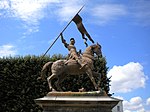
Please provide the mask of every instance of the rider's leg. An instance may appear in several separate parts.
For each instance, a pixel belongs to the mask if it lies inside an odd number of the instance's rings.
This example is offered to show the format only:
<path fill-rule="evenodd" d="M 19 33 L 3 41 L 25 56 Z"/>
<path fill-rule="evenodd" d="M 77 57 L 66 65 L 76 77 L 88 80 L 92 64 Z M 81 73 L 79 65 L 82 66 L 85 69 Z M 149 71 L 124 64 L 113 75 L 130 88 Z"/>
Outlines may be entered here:
<path fill-rule="evenodd" d="M 88 63 L 82 62 L 82 60 L 78 58 L 77 61 L 81 66 L 80 69 L 84 68 L 87 64 Z"/>

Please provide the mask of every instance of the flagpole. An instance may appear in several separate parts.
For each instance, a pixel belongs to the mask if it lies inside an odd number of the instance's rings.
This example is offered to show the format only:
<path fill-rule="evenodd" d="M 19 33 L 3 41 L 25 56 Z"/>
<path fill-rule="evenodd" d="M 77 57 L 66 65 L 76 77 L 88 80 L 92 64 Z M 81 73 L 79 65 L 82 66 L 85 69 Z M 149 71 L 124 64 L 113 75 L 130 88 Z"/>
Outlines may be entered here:
<path fill-rule="evenodd" d="M 70 24 L 75 16 L 83 9 L 84 5 L 80 8 L 80 9 L 70 21 L 66 26 L 57 37 L 50 46 L 47 50 L 42 57 L 43 58 L 51 48 L 53 46 L 60 36 L 66 29 Z"/>

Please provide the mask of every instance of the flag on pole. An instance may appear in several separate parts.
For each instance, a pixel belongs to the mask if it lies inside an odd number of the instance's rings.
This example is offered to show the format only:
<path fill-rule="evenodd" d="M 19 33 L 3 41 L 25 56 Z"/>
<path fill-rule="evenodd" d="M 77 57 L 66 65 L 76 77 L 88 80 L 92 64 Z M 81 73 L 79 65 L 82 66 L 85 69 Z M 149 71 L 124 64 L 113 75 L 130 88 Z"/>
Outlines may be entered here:
<path fill-rule="evenodd" d="M 87 31 L 86 30 L 82 22 L 82 18 L 80 17 L 78 13 L 77 13 L 73 19 L 72 19 L 75 23 L 76 24 L 78 29 L 82 35 L 82 38 L 86 40 L 87 41 L 87 39 L 85 38 L 85 34 L 87 36 L 92 43 L 94 43 L 93 39 L 91 37 Z M 86 42 L 85 41 L 85 43 L 86 43 Z"/>
<path fill-rule="evenodd" d="M 73 19 L 70 20 L 70 21 L 66 26 L 57 37 L 46 51 L 42 57 L 43 58 L 51 48 L 55 43 L 61 35 L 66 29 L 68 27 L 74 18 L 73 16 Z M 82 10 L 84 6 L 82 6 L 78 12 L 77 11 L 76 15 Z M 82 23 L 82 20 L 81 21 Z"/>

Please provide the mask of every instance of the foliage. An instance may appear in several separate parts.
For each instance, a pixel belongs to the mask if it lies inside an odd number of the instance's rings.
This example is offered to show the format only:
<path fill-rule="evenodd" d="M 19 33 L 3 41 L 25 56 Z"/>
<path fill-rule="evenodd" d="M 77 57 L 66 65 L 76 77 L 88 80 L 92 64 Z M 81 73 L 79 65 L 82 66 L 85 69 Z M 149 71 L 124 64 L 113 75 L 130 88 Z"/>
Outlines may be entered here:
<path fill-rule="evenodd" d="M 41 108 L 34 103 L 34 99 L 41 97 L 43 97 L 48 91 L 47 82 L 45 82 L 38 80 L 37 79 L 41 70 L 43 65 L 47 62 L 53 60 L 57 60 L 55 59 L 50 59 L 50 57 L 45 57 L 41 59 L 41 57 L 33 56 L 27 56 L 23 57 L 16 57 L 12 58 L 12 57 L 0 59 L 0 90 L 1 88 L 0 95 L 0 111 L 3 112 L 11 111 L 18 112 L 25 112 L 42 110 Z"/>
<path fill-rule="evenodd" d="M 65 57 L 60 54 L 59 55 L 47 56 L 43 58 L 39 56 L 33 56 L 17 57 L 11 58 L 13 57 L 1 58 L 0 59 L 0 108 L 0 112 L 38 112 L 42 111 L 42 108 L 35 104 L 34 99 L 42 97 L 46 95 L 49 91 L 47 81 L 38 80 L 36 79 L 40 76 L 40 72 L 44 64 L 49 61 L 55 61 L 59 59 L 64 59 Z M 68 78 L 62 84 L 63 89 L 67 91 L 70 90 L 74 91 L 78 91 L 79 88 L 83 87 L 87 89 L 88 90 L 94 90 L 92 84 L 86 74 L 81 76 L 66 77 Z M 107 71 L 105 58 L 102 58 L 95 62 L 96 69 L 95 70 L 103 74 L 103 82 L 101 83 L 100 84 L 107 93 L 109 92 L 109 81 L 106 75 Z M 82 83 L 85 82 L 87 83 Z"/>
<path fill-rule="evenodd" d="M 96 62 L 94 63 L 95 71 L 96 71 L 101 74 L 100 84 L 99 85 L 107 94 L 107 95 L 111 96 L 111 94 L 109 94 L 109 90 L 110 90 L 109 86 L 111 86 L 109 84 L 111 80 L 109 80 L 111 79 L 107 77 L 108 66 L 107 68 L 106 65 L 107 63 L 105 57 L 101 57 L 103 58 L 100 58 L 94 61 Z"/>

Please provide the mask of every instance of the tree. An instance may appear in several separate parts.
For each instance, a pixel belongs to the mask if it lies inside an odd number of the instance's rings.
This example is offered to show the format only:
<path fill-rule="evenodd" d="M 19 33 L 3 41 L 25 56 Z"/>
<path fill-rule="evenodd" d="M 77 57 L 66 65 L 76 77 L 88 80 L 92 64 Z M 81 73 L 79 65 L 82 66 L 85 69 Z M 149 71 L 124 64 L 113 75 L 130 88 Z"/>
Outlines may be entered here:
<path fill-rule="evenodd" d="M 110 87 L 109 89 L 110 84 L 109 84 L 111 80 L 110 79 L 111 77 L 108 78 L 107 75 L 108 67 L 105 65 L 107 64 L 106 59 L 107 58 L 104 57 L 96 59 L 94 64 L 95 70 L 96 71 L 101 74 L 101 80 L 98 82 L 100 82 L 99 85 L 102 89 L 103 90 L 107 93 L 107 95 L 111 96 L 110 92 L 109 94 Z"/>

